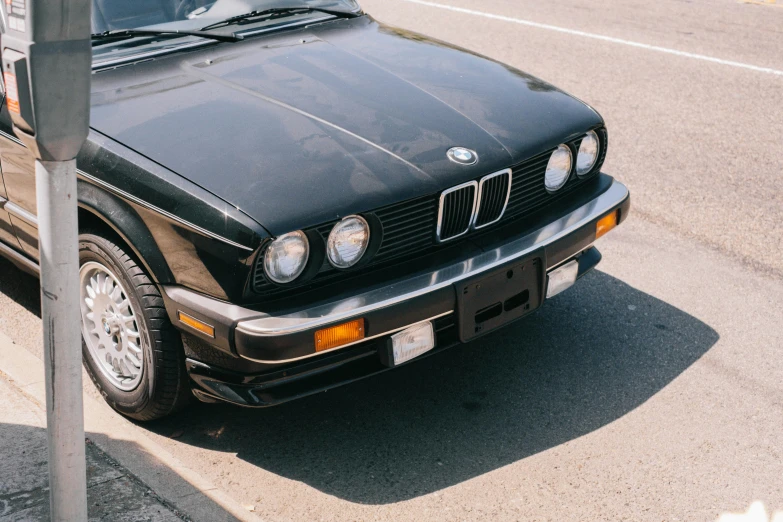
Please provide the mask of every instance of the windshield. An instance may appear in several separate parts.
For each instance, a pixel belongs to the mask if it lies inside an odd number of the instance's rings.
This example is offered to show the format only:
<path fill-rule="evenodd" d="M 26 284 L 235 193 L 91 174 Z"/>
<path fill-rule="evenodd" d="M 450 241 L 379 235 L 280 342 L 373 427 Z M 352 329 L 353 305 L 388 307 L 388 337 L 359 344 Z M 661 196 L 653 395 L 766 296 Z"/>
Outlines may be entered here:
<path fill-rule="evenodd" d="M 172 30 L 193 30 L 231 17 L 272 8 L 299 7 L 310 7 L 353 12 L 360 8 L 355 0 L 93 0 L 92 30 L 94 34 L 110 31 L 146 28 L 153 26 L 157 29 Z"/>

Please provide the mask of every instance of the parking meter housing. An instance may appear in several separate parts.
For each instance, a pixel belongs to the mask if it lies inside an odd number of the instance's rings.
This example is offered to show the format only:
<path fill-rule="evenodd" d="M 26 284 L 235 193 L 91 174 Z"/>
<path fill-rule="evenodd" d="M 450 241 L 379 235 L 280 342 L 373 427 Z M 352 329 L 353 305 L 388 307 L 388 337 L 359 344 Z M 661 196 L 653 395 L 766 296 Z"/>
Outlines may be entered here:
<path fill-rule="evenodd" d="M 91 28 L 91 0 L 5 0 L 2 4 L 5 11 L 6 28 L 1 40 L 3 69 L 8 107 L 16 134 L 38 159 L 44 161 L 67 161 L 76 157 L 89 131 L 90 84 L 92 55 L 90 38 Z"/>

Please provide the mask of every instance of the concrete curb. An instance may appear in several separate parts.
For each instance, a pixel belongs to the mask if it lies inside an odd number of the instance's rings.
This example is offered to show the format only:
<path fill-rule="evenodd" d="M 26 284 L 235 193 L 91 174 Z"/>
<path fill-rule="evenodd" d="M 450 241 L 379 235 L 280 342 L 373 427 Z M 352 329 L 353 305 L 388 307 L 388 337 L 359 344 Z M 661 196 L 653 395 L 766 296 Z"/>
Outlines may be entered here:
<path fill-rule="evenodd" d="M 259 522 L 259 518 L 188 467 L 146 435 L 143 429 L 135 425 L 113 411 L 108 405 L 84 394 L 85 433 L 92 442 L 183 514 L 195 521 L 213 522 L 226 521 Z M 45 404 L 44 369 L 41 360 L 0 332 L 0 371 L 11 379 L 11 384 L 33 400 L 43 409 Z M 84 383 L 90 383 L 89 378 L 84 374 Z"/>

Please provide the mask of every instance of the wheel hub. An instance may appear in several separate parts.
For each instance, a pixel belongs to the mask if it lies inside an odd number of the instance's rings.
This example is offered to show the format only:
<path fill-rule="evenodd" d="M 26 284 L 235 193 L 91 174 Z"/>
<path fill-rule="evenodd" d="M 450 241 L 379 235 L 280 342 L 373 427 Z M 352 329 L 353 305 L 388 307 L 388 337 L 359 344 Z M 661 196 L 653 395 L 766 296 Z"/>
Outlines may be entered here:
<path fill-rule="evenodd" d="M 120 333 L 122 328 L 120 320 L 117 315 L 110 311 L 106 311 L 102 316 L 102 325 L 106 334 L 112 336 Z"/>

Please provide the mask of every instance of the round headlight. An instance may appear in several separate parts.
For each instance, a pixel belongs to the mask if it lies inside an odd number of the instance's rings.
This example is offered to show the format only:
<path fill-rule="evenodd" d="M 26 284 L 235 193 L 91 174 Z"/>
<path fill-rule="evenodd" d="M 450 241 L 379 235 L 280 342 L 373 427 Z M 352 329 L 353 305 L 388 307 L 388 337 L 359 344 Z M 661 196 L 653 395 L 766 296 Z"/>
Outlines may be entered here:
<path fill-rule="evenodd" d="M 331 264 L 337 268 L 348 268 L 358 263 L 366 251 L 369 243 L 370 235 L 370 229 L 366 220 L 359 216 L 349 216 L 335 225 L 330 234 L 327 243 L 327 255 Z"/>
<path fill-rule="evenodd" d="M 565 145 L 560 145 L 550 158 L 546 171 L 545 180 L 546 188 L 550 191 L 555 191 L 563 187 L 568 179 L 571 171 L 572 163 L 572 154 L 570 148 Z"/>
<path fill-rule="evenodd" d="M 578 176 L 583 176 L 589 173 L 595 165 L 597 160 L 600 147 L 598 136 L 595 131 L 591 131 L 586 134 L 581 143 L 578 151 L 576 171 Z"/>
<path fill-rule="evenodd" d="M 309 257 L 309 243 L 305 234 L 301 230 L 280 236 L 269 245 L 264 255 L 264 267 L 266 275 L 274 282 L 283 284 L 291 282 L 301 275 L 305 268 Z"/>

